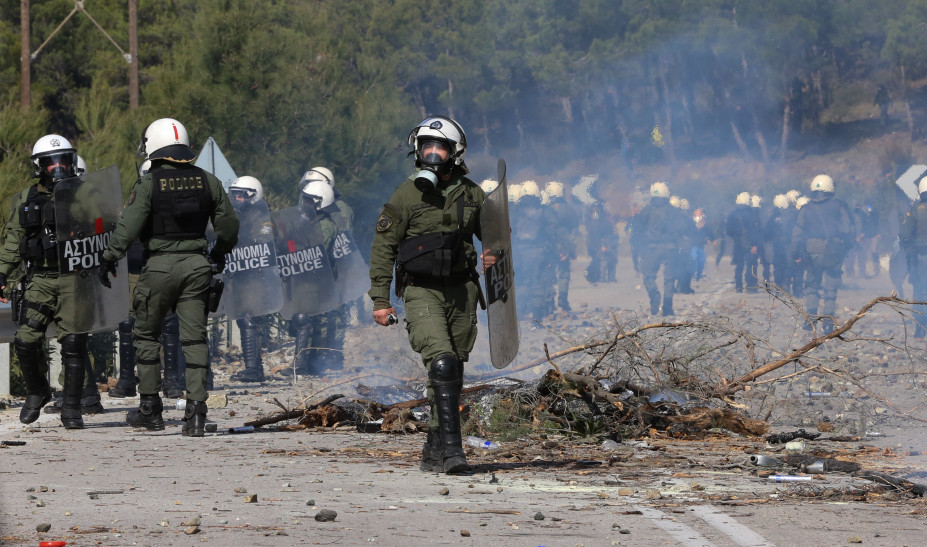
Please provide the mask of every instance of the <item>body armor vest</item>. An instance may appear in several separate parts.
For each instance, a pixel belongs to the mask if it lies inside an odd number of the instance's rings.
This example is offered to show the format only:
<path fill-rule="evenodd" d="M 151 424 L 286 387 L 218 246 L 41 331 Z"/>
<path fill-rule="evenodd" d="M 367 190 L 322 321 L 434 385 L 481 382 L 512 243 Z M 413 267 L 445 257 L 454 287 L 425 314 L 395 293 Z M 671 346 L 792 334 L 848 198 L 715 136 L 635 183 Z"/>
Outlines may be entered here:
<path fill-rule="evenodd" d="M 156 169 L 151 172 L 153 178 L 151 228 L 151 238 L 171 240 L 185 240 L 202 238 L 214 209 L 212 196 L 205 171 L 196 167 L 186 167 L 181 169 Z"/>
<path fill-rule="evenodd" d="M 927 203 L 921 203 L 917 204 L 912 212 L 912 216 L 915 218 L 916 224 L 914 235 L 914 240 L 915 246 L 921 254 L 927 251 Z"/>
<path fill-rule="evenodd" d="M 19 251 L 22 258 L 28 262 L 37 263 L 45 262 L 52 266 L 57 264 L 57 258 L 55 218 L 55 206 L 51 195 L 39 193 L 37 185 L 33 185 L 29 190 L 25 202 L 19 207 L 19 219 L 21 227 L 26 231 L 20 242 Z"/>

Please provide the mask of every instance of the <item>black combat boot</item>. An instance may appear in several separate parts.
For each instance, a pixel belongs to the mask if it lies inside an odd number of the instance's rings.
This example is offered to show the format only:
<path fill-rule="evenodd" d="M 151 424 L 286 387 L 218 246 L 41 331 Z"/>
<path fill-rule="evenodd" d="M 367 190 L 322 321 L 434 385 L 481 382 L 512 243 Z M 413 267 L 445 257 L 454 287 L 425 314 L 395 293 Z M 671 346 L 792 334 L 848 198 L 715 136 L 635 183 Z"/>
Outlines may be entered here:
<path fill-rule="evenodd" d="M 444 468 L 443 453 L 441 449 L 440 438 L 438 431 L 432 428 L 429 428 L 423 448 L 422 453 L 422 461 L 420 467 L 421 470 L 427 472 L 443 472 Z"/>
<path fill-rule="evenodd" d="M 460 378 L 459 364 L 456 357 L 451 354 L 442 354 L 432 360 L 429 369 L 429 378 L 434 395 L 435 405 L 439 426 L 439 438 L 443 459 L 443 469 L 445 473 L 450 474 L 465 472 L 469 469 L 462 446 L 460 416 L 460 396 L 462 385 Z"/>
<path fill-rule="evenodd" d="M 137 393 L 136 388 L 138 380 L 135 374 L 135 350 L 132 335 L 134 320 L 130 320 L 119 323 L 119 376 L 116 385 L 108 391 L 110 397 L 117 398 L 122 398 L 135 397 Z"/>
<path fill-rule="evenodd" d="M 65 429 L 84 429 L 81 404 L 83 388 L 89 357 L 86 352 L 86 344 L 87 334 L 71 334 L 64 337 L 61 342 L 62 365 L 64 369 L 64 383 L 60 419 Z M 96 385 L 91 382 L 92 386 L 96 389 Z"/>
<path fill-rule="evenodd" d="M 260 339 L 258 330 L 251 319 L 245 318 L 237 321 L 241 331 L 241 341 L 244 365 L 244 369 L 231 376 L 231 381 L 242 382 L 254 382 L 263 383 L 265 379 L 261 358 L 260 347 Z"/>
<path fill-rule="evenodd" d="M 308 318 L 303 314 L 299 314 L 293 318 L 291 326 L 291 333 L 295 338 L 294 360 L 296 372 L 300 374 L 315 374 L 316 372 L 313 362 L 315 356 L 312 351 L 308 346 L 312 337 L 312 325 Z"/>
<path fill-rule="evenodd" d="M 98 385 L 96 383 L 91 362 L 89 355 L 84 357 L 85 363 L 85 381 L 85 385 L 83 385 L 81 393 L 81 412 L 84 414 L 95 414 L 104 412 Z"/>
<path fill-rule="evenodd" d="M 162 414 L 163 412 L 163 404 L 159 394 L 153 394 L 149 395 L 141 394 L 139 408 L 131 410 L 127 413 L 126 420 L 129 426 L 144 428 L 153 431 L 165 430 L 165 426 Z"/>
<path fill-rule="evenodd" d="M 46 375 L 40 370 L 40 361 L 42 357 L 41 343 L 26 343 L 15 337 L 14 342 L 15 350 L 26 387 L 27 396 L 20 414 L 20 423 L 27 424 L 35 422 L 40 415 L 42 407 L 50 401 L 52 396 Z"/>
<path fill-rule="evenodd" d="M 175 316 L 171 316 L 165 321 L 162 333 L 163 363 L 163 378 L 162 391 L 165 398 L 172 399 L 182 398 L 184 394 L 185 383 L 180 374 L 179 362 L 181 349 L 179 330 L 179 319 Z"/>
<path fill-rule="evenodd" d="M 182 436 L 199 437 L 204 437 L 207 412 L 207 405 L 205 401 L 195 401 L 187 400 L 183 419 L 184 423 L 182 430 Z"/>

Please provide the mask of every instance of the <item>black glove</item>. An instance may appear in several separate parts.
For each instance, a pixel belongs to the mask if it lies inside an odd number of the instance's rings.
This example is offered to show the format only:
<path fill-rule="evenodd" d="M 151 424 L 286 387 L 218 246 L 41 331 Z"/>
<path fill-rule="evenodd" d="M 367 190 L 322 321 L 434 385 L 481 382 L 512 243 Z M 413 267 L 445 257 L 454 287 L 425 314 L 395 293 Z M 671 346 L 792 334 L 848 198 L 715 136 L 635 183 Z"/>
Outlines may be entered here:
<path fill-rule="evenodd" d="M 101 258 L 100 269 L 99 267 L 98 274 L 99 278 L 102 285 L 108 288 L 112 288 L 112 285 L 108 275 L 112 274 L 116 278 L 117 267 L 115 261 L 111 261 Z"/>
<path fill-rule="evenodd" d="M 222 273 L 226 266 L 226 255 L 223 253 L 219 253 L 214 250 L 209 253 L 209 260 L 213 263 L 215 267 L 216 273 Z"/>
<path fill-rule="evenodd" d="M 8 280 L 7 275 L 0 273 L 0 288 L 6 288 L 8 283 Z"/>

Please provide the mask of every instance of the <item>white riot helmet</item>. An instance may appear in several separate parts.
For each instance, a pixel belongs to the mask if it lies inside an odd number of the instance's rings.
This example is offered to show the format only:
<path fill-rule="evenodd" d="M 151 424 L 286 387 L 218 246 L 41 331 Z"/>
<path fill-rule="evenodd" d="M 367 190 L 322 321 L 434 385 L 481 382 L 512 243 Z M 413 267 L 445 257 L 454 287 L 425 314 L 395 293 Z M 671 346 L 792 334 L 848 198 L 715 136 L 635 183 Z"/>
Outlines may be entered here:
<path fill-rule="evenodd" d="M 76 170 L 76 174 L 79 175 L 83 174 L 87 172 L 87 165 L 85 161 L 82 157 L 78 155 L 77 157 Z"/>
<path fill-rule="evenodd" d="M 803 206 L 810 202 L 810 198 L 806 196 L 800 196 L 796 201 L 796 209 L 800 210 Z"/>
<path fill-rule="evenodd" d="M 650 196 L 653 197 L 666 198 L 670 198 L 670 192 L 668 186 L 665 182 L 654 182 L 650 187 Z"/>
<path fill-rule="evenodd" d="M 735 205 L 745 205 L 749 206 L 751 203 L 751 195 L 747 192 L 742 192 L 736 196 Z"/>
<path fill-rule="evenodd" d="M 776 208 L 781 209 L 788 209 L 790 201 L 786 194 L 777 194 L 773 200 L 773 204 Z"/>
<path fill-rule="evenodd" d="M 325 181 L 317 180 L 309 183 L 302 189 L 300 198 L 304 204 L 313 203 L 316 210 L 324 209 L 334 203 L 334 191 Z"/>
<path fill-rule="evenodd" d="M 550 199 L 560 199 L 564 198 L 564 186 L 561 182 L 557 181 L 549 181 L 545 186 L 544 190 L 548 195 Z"/>
<path fill-rule="evenodd" d="M 669 199 L 669 203 L 672 207 L 679 208 L 680 206 L 680 197 L 675 195 L 672 195 Z"/>
<path fill-rule="evenodd" d="M 417 125 L 409 134 L 408 143 L 414 156 L 416 167 L 431 171 L 440 176 L 448 175 L 455 166 L 460 166 L 465 174 L 470 172 L 464 162 L 464 157 L 467 145 L 464 130 L 456 121 L 444 116 L 429 116 Z"/>
<path fill-rule="evenodd" d="M 236 179 L 229 187 L 228 193 L 233 202 L 241 202 L 249 204 L 253 204 L 263 199 L 264 195 L 262 184 L 259 180 L 252 176 L 243 176 Z"/>
<path fill-rule="evenodd" d="M 47 188 L 51 187 L 56 181 L 76 175 L 77 157 L 76 150 L 66 138 L 56 134 L 49 134 L 40 138 L 34 145 L 31 158 L 34 169 L 33 176 L 40 179 Z"/>
<path fill-rule="evenodd" d="M 815 176 L 811 183 L 810 187 L 811 191 L 818 191 L 828 193 L 834 193 L 834 184 L 833 180 L 830 176 L 823 174 Z"/>
<path fill-rule="evenodd" d="M 793 189 L 785 193 L 788 200 L 790 204 L 795 204 L 801 195 L 800 191 Z"/>
<path fill-rule="evenodd" d="M 194 161 L 196 156 L 191 148 L 188 134 L 186 129 L 179 121 L 169 118 L 162 118 L 151 123 L 143 133 L 139 148 L 139 155 L 144 156 L 148 159 L 165 159 L 173 162 L 186 163 Z"/>
<path fill-rule="evenodd" d="M 334 180 L 332 172 L 328 169 L 324 167 L 314 167 L 305 172 L 300 182 L 300 186 L 302 187 L 315 180 L 322 180 L 328 184 L 332 188 L 334 188 Z"/>
<path fill-rule="evenodd" d="M 499 185 L 498 181 L 491 179 L 485 179 L 480 183 L 480 187 L 487 195 L 496 189 Z"/>
<path fill-rule="evenodd" d="M 541 193 L 539 188 L 536 182 L 532 180 L 524 181 L 521 186 L 524 198 L 532 197 L 538 199 L 536 200 L 541 200 Z"/>
<path fill-rule="evenodd" d="M 921 194 L 925 192 L 927 192 L 927 176 L 925 176 L 919 181 L 918 186 L 918 193 Z"/>
<path fill-rule="evenodd" d="M 685 198 L 681 198 L 679 204 L 679 208 L 682 210 L 689 210 L 690 206 L 689 200 Z"/>
<path fill-rule="evenodd" d="M 139 168 L 138 173 L 139 173 L 139 177 L 143 176 L 149 172 L 151 168 L 151 160 L 146 159 L 141 165 Z"/>
<path fill-rule="evenodd" d="M 762 197 L 761 197 L 757 195 L 752 195 L 750 200 L 752 208 L 757 208 L 761 207 L 762 201 Z"/>

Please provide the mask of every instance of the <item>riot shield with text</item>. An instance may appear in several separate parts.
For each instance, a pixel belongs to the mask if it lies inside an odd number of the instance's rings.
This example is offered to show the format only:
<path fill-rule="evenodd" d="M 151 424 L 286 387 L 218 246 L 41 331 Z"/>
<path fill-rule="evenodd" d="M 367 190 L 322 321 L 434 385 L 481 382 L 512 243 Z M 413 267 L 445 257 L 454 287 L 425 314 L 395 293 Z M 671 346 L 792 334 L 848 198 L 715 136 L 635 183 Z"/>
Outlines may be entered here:
<path fill-rule="evenodd" d="M 89 333 L 113 330 L 129 315 L 129 289 L 126 259 L 119 260 L 115 277 L 111 277 L 111 289 L 102 285 L 98 274 L 103 253 L 121 216 L 122 208 L 122 194 L 118 167 L 112 166 L 102 170 L 59 181 L 55 184 L 54 191 L 61 307 L 65 310 L 72 310 L 76 315 L 74 322 L 76 333 Z"/>
<path fill-rule="evenodd" d="M 284 319 L 291 320 L 295 314 L 317 315 L 334 309 L 341 304 L 335 285 L 331 263 L 325 248 L 323 235 L 314 211 L 295 206 L 275 212 L 272 216 L 276 232 L 277 263 L 283 287 L 283 305 L 279 313 Z"/>
<path fill-rule="evenodd" d="M 505 161 L 499 158 L 498 165 L 498 187 L 487 195 L 480 212 L 480 222 L 483 252 L 496 258 L 495 263 L 487 268 L 484 273 L 485 291 L 488 318 L 491 361 L 494 367 L 498 369 L 505 368 L 516 356 L 519 346 L 519 331 L 515 301 L 514 280 L 514 268 L 511 243 Z"/>
<path fill-rule="evenodd" d="M 253 204 L 247 203 L 235 208 L 240 222 L 237 246 L 226 257 L 226 265 L 222 276 L 225 286 L 223 295 L 218 312 L 233 320 L 248 317 L 257 317 L 274 313 L 280 310 L 284 302 L 283 287 L 277 269 L 277 255 L 270 212 L 266 202 L 261 200 Z"/>
<path fill-rule="evenodd" d="M 353 234 L 349 231 L 339 233 L 336 237 L 332 248 L 333 263 L 338 303 L 343 304 L 354 300 L 365 294 L 370 285 L 369 269 L 356 244 Z"/>

